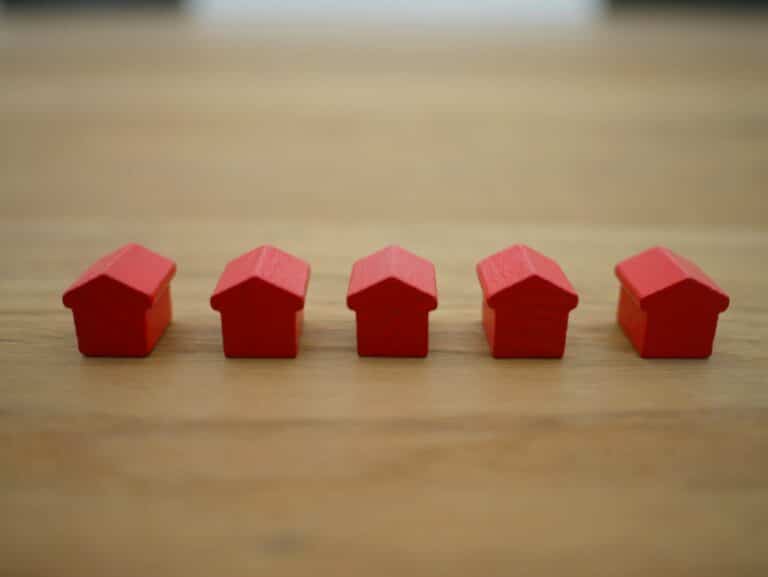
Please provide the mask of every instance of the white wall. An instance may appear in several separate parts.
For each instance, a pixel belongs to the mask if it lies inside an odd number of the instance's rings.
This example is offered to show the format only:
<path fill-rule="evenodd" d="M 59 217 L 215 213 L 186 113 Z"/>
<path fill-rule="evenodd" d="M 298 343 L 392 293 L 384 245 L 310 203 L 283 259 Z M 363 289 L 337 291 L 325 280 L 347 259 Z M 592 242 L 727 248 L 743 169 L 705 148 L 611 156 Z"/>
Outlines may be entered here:
<path fill-rule="evenodd" d="M 190 0 L 193 11 L 202 18 L 231 19 L 242 17 L 305 21 L 313 19 L 393 23 L 401 22 L 436 25 L 521 24 L 567 24 L 588 22 L 598 14 L 602 0 Z"/>

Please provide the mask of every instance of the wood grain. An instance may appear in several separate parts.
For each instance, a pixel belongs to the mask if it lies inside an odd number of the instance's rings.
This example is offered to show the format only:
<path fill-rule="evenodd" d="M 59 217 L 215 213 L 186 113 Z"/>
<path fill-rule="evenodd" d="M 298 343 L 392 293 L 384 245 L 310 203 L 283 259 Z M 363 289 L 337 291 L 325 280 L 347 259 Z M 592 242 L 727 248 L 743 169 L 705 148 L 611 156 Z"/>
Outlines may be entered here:
<path fill-rule="evenodd" d="M 585 33 L 482 40 L 423 38 L 282 41 L 252 33 L 223 34 L 176 21 L 150 23 L 10 21 L 0 25 L 0 264 L 0 575 L 460 575 L 764 575 L 768 569 L 768 354 L 766 191 L 768 180 L 768 36 L 761 24 L 732 22 L 726 26 L 616 22 Z M 733 305 L 721 318 L 714 357 L 704 362 L 639 360 L 615 324 L 615 261 L 652 244 L 665 244 L 695 260 L 729 292 Z M 131 239 L 175 258 L 180 269 L 173 286 L 176 319 L 152 356 L 144 360 L 86 359 L 76 353 L 71 317 L 59 300 L 66 285 L 95 257 Z M 563 361 L 496 361 L 489 357 L 480 324 L 480 292 L 473 268 L 476 260 L 512 242 L 527 242 L 560 261 L 580 295 Z M 312 262 L 303 347 L 297 361 L 224 360 L 217 318 L 206 302 L 227 259 L 263 242 L 274 243 Z M 436 262 L 440 305 L 431 318 L 432 353 L 426 360 L 360 359 L 354 353 L 354 316 L 343 305 L 352 260 L 393 240 Z"/>

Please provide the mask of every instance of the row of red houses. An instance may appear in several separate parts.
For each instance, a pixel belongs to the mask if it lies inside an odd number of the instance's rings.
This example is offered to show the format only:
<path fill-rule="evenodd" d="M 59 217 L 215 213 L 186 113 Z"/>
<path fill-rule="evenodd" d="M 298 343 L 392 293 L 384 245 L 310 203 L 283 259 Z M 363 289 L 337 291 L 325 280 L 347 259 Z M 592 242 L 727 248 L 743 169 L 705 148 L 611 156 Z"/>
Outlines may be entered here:
<path fill-rule="evenodd" d="M 698 266 L 666 248 L 655 247 L 618 263 L 615 270 L 621 284 L 617 320 L 641 356 L 701 358 L 711 355 L 718 315 L 729 306 L 729 298 Z M 73 311 L 79 350 L 88 356 L 143 356 L 150 353 L 171 320 L 170 283 L 177 269 L 174 262 L 137 244 L 128 244 L 98 260 L 64 293 L 63 303 Z M 477 274 L 482 290 L 482 321 L 492 356 L 499 358 L 530 357 L 560 358 L 564 354 L 569 314 L 578 304 L 578 295 L 558 263 L 526 245 L 514 245 L 477 263 Z M 310 271 L 309 263 L 268 244 L 250 251 L 228 263 L 209 302 L 221 316 L 224 354 L 229 357 L 295 357 L 298 351 Z M 429 349 L 428 315 L 438 304 L 434 264 L 398 246 L 389 246 L 353 263 L 346 303 L 356 313 L 357 347 L 360 356 L 426 356 Z"/>

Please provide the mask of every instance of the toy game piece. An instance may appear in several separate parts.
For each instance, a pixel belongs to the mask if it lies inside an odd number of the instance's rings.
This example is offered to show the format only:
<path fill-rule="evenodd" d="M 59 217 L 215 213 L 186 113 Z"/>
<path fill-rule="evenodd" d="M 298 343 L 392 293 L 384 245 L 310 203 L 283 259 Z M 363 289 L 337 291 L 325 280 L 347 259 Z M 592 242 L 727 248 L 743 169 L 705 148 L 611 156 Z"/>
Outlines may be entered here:
<path fill-rule="evenodd" d="M 492 355 L 497 358 L 541 357 L 560 358 L 564 353 L 569 313 L 578 303 L 578 296 L 559 265 L 553 260 L 525 245 L 515 245 L 488 257 L 478 263 L 476 268 L 483 294 L 482 314 L 483 324 Z"/>
<path fill-rule="evenodd" d="M 694 263 L 663 247 L 655 247 L 624 260 L 615 267 L 615 272 L 621 283 L 618 311 L 618 322 L 641 357 L 682 358 L 705 358 L 711 356 L 718 315 L 729 307 L 729 297 Z"/>
<path fill-rule="evenodd" d="M 174 262 L 137 244 L 127 244 L 97 261 L 63 294 L 63 304 L 73 311 L 79 351 L 85 356 L 141 357 L 149 354 L 171 320 L 170 282 L 177 270 Z"/>
<path fill-rule="evenodd" d="M 431 262 L 415 255 L 398 246 L 389 246 L 355 262 L 352 269 L 347 296 L 347 306 L 356 312 L 358 355 L 363 356 L 421 357 L 428 355 L 429 342 L 428 313 L 437 308 L 437 295 L 435 269 Z"/>
<path fill-rule="evenodd" d="M 310 274 L 310 266 L 304 261 L 273 246 L 264 245 L 246 253 L 228 263 L 218 282 L 210 301 L 212 308 L 221 313 L 224 354 L 228 357 L 254 357 L 291 358 L 296 357 L 303 323 L 303 311 Z"/>

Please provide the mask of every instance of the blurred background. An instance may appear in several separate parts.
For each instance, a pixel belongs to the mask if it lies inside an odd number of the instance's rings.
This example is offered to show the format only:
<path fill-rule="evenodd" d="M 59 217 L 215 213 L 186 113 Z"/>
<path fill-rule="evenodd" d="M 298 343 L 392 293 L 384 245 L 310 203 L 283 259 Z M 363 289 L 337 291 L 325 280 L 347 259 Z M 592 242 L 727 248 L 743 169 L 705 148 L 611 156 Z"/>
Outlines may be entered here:
<path fill-rule="evenodd" d="M 52 8 L 73 9 L 159 7 L 191 9 L 202 14 L 249 14 L 289 16 L 340 16 L 348 18 L 365 18 L 386 16 L 401 19 L 424 18 L 444 19 L 449 18 L 492 20 L 500 17 L 517 19 L 544 16 L 558 20 L 591 14 L 602 5 L 608 8 L 645 7 L 667 8 L 672 7 L 688 7 L 695 8 L 718 7 L 727 10 L 742 7 L 760 7 L 766 4 L 764 0 L 554 0 L 542 4 L 526 0 L 479 0 L 475 2 L 462 2 L 458 0 L 426 0 L 422 2 L 412 3 L 395 0 L 370 1 L 336 0 L 317 1 L 303 0 L 174 0 L 4 0 L 3 4 L 12 9 L 39 9 Z"/>
<path fill-rule="evenodd" d="M 580 0 L 212 0 L 123 2 L 4 0 L 0 17 L 0 367 L 0 556 L 0 575 L 278 575 L 509 574 L 512 567 L 532 575 L 765 575 L 766 479 L 766 240 L 768 184 L 768 29 L 764 2 L 657 2 Z M 699 263 L 733 298 L 718 330 L 717 354 L 704 363 L 647 363 L 637 358 L 616 324 L 615 262 L 654 244 L 664 244 Z M 147 362 L 83 359 L 75 351 L 71 316 L 60 294 L 92 261 L 132 239 L 176 260 L 173 324 Z M 479 317 L 480 293 L 473 267 L 479 259 L 517 241 L 529 244 L 560 262 L 579 293 L 564 362 L 495 363 L 488 355 Z M 272 243 L 311 262 L 313 269 L 300 357 L 292 362 L 237 363 L 221 355 L 220 321 L 208 302 L 225 262 L 261 243 Z M 343 302 L 353 260 L 393 241 L 435 262 L 441 305 L 430 317 L 432 354 L 422 364 L 354 356 L 354 317 Z"/>
<path fill-rule="evenodd" d="M 247 0 L 4 0 L 0 21 L 0 188 L 7 216 L 233 216 L 245 218 L 372 219 L 421 222 L 435 219 L 538 223 L 743 225 L 762 226 L 766 223 L 764 192 L 768 182 L 768 32 L 764 1 L 516 0 L 459 1 Z"/>

